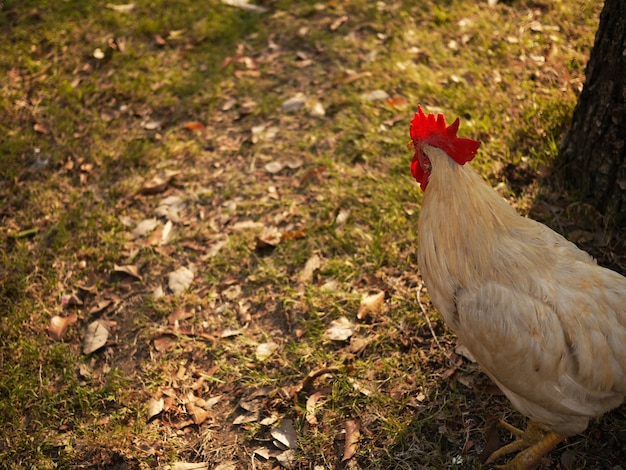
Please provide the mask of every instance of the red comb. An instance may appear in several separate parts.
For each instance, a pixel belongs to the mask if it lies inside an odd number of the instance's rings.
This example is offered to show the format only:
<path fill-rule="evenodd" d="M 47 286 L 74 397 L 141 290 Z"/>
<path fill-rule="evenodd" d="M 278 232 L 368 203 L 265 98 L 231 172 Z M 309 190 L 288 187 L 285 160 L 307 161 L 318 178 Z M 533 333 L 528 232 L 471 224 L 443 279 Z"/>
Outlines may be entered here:
<path fill-rule="evenodd" d="M 442 114 L 438 114 L 436 118 L 433 113 L 426 115 L 418 104 L 418 111 L 411 122 L 410 133 L 411 138 L 416 148 L 419 147 L 425 143 L 443 150 L 458 163 L 462 165 L 474 158 L 481 143 L 472 139 L 460 138 L 456 136 L 459 126 L 459 117 L 450 126 L 446 126 L 445 118 Z"/>

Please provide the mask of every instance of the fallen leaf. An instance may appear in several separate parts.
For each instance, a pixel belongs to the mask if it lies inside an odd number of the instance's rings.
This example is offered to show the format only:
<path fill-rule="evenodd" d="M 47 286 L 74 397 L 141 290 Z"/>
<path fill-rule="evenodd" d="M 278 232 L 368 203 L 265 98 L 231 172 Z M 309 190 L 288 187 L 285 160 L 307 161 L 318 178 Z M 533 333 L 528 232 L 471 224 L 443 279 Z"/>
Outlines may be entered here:
<path fill-rule="evenodd" d="M 350 320 L 345 317 L 340 317 L 340 318 L 331 322 L 328 329 L 325 331 L 324 335 L 329 339 L 335 341 L 344 341 L 351 337 L 356 330 L 355 326 Z"/>
<path fill-rule="evenodd" d="M 168 285 L 170 289 L 175 295 L 179 295 L 185 291 L 189 288 L 194 278 L 194 272 L 190 269 L 186 267 L 181 267 L 176 270 L 168 274 Z"/>
<path fill-rule="evenodd" d="M 267 163 L 264 167 L 267 172 L 274 174 L 280 172 L 284 167 L 285 166 L 283 162 L 279 161 L 272 161 L 274 162 Z"/>
<path fill-rule="evenodd" d="M 169 470 L 208 470 L 209 466 L 209 463 L 197 463 L 181 462 L 177 462 L 169 465 Z"/>
<path fill-rule="evenodd" d="M 350 215 L 350 209 L 346 209 L 342 208 L 338 213 L 335 220 L 335 225 L 336 227 L 340 227 L 344 225 L 347 221 Z"/>
<path fill-rule="evenodd" d="M 264 448 L 259 448 L 254 450 L 253 453 L 254 456 L 258 456 L 267 461 L 270 457 L 270 452 L 268 448 L 262 447 Z"/>
<path fill-rule="evenodd" d="M 256 349 L 255 356 L 258 361 L 264 361 L 268 359 L 279 347 L 277 343 L 271 342 L 263 343 L 258 345 Z"/>
<path fill-rule="evenodd" d="M 108 299 L 107 300 L 103 300 L 98 302 L 95 306 L 90 309 L 89 312 L 92 315 L 101 312 L 111 305 L 113 303 L 112 300 Z"/>
<path fill-rule="evenodd" d="M 238 466 L 237 462 L 233 461 L 228 461 L 226 462 L 222 462 L 216 465 L 213 469 L 214 470 L 238 470 Z"/>
<path fill-rule="evenodd" d="M 264 13 L 268 11 L 267 8 L 251 4 L 246 0 L 222 0 L 222 3 L 242 9 L 247 11 L 251 11 L 257 13 Z"/>
<path fill-rule="evenodd" d="M 196 131 L 204 132 L 206 129 L 203 123 L 196 121 L 192 121 L 184 124 L 184 127 L 189 130 Z"/>
<path fill-rule="evenodd" d="M 281 105 L 281 111 L 287 113 L 294 112 L 298 110 L 303 107 L 306 103 L 307 99 L 305 95 L 301 93 L 298 93 L 294 96 L 284 101 Z"/>
<path fill-rule="evenodd" d="M 109 331 L 102 321 L 96 320 L 88 325 L 86 334 L 83 343 L 83 354 L 90 354 L 99 349 L 105 345 L 109 335 Z"/>
<path fill-rule="evenodd" d="M 277 447 L 282 448 L 283 450 L 296 448 L 297 444 L 297 435 L 291 419 L 283 419 L 280 424 L 276 427 L 272 428 L 270 432 L 271 436 L 276 440 L 275 444 L 278 443 Z"/>
<path fill-rule="evenodd" d="M 358 309 L 357 318 L 362 321 L 365 318 L 370 314 L 375 317 L 379 314 L 384 302 L 385 293 L 381 291 L 375 294 L 366 296 L 362 299 Z"/>
<path fill-rule="evenodd" d="M 308 283 L 312 281 L 314 272 L 321 267 L 321 259 L 318 254 L 313 254 L 307 261 L 303 270 L 299 275 L 298 279 L 300 283 L 304 284 Z"/>
<path fill-rule="evenodd" d="M 277 229 L 273 227 L 266 227 L 263 231 L 256 239 L 256 249 L 261 250 L 265 249 L 274 248 L 280 243 L 283 238 L 282 233 Z"/>
<path fill-rule="evenodd" d="M 318 402 L 324 395 L 322 391 L 316 391 L 307 398 L 306 407 L 306 414 L 305 418 L 309 424 L 314 425 L 318 424 L 318 420 L 317 420 L 315 412 L 317 407 Z"/>
<path fill-rule="evenodd" d="M 151 232 L 158 226 L 158 221 L 155 217 L 150 219 L 146 219 L 137 224 L 137 226 L 133 229 L 131 233 L 134 238 L 138 238 L 147 236 Z"/>
<path fill-rule="evenodd" d="M 179 321 L 194 317 L 194 311 L 186 309 L 182 307 L 178 307 L 169 315 L 168 320 L 171 325 L 172 325 Z"/>
<path fill-rule="evenodd" d="M 48 134 L 50 131 L 47 125 L 40 123 L 35 123 L 33 127 L 34 131 L 40 133 L 44 134 Z"/>
<path fill-rule="evenodd" d="M 342 458 L 342 462 L 343 462 L 353 457 L 358 447 L 358 442 L 360 435 L 360 420 L 347 420 L 344 425 L 346 436 L 345 435 L 344 453 Z"/>
<path fill-rule="evenodd" d="M 257 411 L 255 412 L 250 412 L 240 415 L 236 418 L 234 419 L 232 424 L 237 425 L 245 424 L 249 423 L 256 422 L 260 419 L 260 413 L 261 412 Z"/>
<path fill-rule="evenodd" d="M 207 411 L 198 406 L 196 406 L 190 402 L 186 404 L 187 410 L 196 425 L 200 425 L 208 418 L 209 414 Z"/>
<path fill-rule="evenodd" d="M 307 107 L 311 116 L 320 117 L 321 117 L 325 116 L 326 112 L 325 108 L 319 100 L 312 99 L 312 100 L 307 101 Z"/>
<path fill-rule="evenodd" d="M 167 170 L 162 174 L 156 176 L 151 180 L 143 185 L 139 193 L 144 195 L 157 194 L 165 191 L 171 182 L 180 172 L 176 171 Z"/>
<path fill-rule="evenodd" d="M 174 341 L 175 337 L 172 335 L 166 334 L 168 335 L 163 335 L 158 338 L 155 338 L 153 342 L 155 349 L 160 352 L 165 352 L 171 349 L 175 346 Z"/>
<path fill-rule="evenodd" d="M 294 469 L 297 461 L 295 452 L 293 449 L 289 449 L 276 456 L 276 460 L 278 461 L 280 465 L 288 469 Z"/>
<path fill-rule="evenodd" d="M 154 211 L 155 215 L 165 218 L 174 222 L 180 222 L 180 217 L 179 213 L 186 207 L 186 203 L 184 199 L 180 196 L 176 195 L 172 195 L 161 200 L 158 206 Z"/>
<path fill-rule="evenodd" d="M 142 276 L 139 273 L 139 267 L 136 265 L 121 265 L 114 264 L 114 272 L 118 272 L 127 274 L 140 280 L 142 280 Z"/>
<path fill-rule="evenodd" d="M 163 124 L 163 121 L 153 120 L 149 120 L 142 122 L 142 127 L 147 130 L 160 130 Z"/>
<path fill-rule="evenodd" d="M 149 421 L 156 416 L 162 412 L 164 407 L 164 399 L 158 399 L 152 398 L 148 403 L 147 415 L 146 419 Z"/>
<path fill-rule="evenodd" d="M 73 313 L 66 317 L 55 316 L 51 318 L 48 328 L 48 332 L 51 338 L 57 341 L 61 340 L 69 326 L 77 321 L 77 313 Z"/>
<path fill-rule="evenodd" d="M 123 4 L 116 4 L 108 3 L 107 2 L 106 7 L 117 12 L 123 13 L 127 13 L 132 11 L 135 7 L 135 3 Z"/>
<path fill-rule="evenodd" d="M 347 21 L 349 17 L 347 15 L 343 15 L 331 23 L 330 28 L 331 32 L 336 30 L 343 24 Z"/>
<path fill-rule="evenodd" d="M 220 336 L 222 338 L 226 338 L 239 335 L 243 333 L 241 328 L 227 327 L 222 332 Z"/>
<path fill-rule="evenodd" d="M 374 91 L 367 92 L 361 95 L 361 98 L 365 101 L 378 101 L 390 99 L 388 93 L 383 90 L 372 90 Z"/>

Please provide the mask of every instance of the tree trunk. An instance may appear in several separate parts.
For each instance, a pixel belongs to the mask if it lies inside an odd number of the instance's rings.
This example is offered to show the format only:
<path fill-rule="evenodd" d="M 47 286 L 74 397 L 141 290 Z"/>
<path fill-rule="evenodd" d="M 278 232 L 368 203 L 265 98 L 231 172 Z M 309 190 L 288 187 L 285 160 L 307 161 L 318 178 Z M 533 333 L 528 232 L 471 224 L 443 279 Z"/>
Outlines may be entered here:
<path fill-rule="evenodd" d="M 595 205 L 603 213 L 614 219 L 618 226 L 624 226 L 626 222 L 626 0 L 606 0 L 601 14 L 599 27 L 586 69 L 586 81 L 574 112 L 571 125 L 562 143 L 560 150 L 566 181 L 575 188 L 592 197 Z"/>

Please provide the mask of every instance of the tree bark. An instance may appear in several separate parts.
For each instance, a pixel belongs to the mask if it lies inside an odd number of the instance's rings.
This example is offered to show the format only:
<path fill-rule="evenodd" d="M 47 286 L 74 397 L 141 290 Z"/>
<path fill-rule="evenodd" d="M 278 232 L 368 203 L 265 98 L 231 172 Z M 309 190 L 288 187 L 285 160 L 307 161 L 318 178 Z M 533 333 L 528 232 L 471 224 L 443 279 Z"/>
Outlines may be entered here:
<path fill-rule="evenodd" d="M 599 26 L 586 70 L 586 81 L 574 112 L 570 127 L 562 143 L 560 151 L 566 181 L 574 187 L 592 198 L 596 207 L 604 214 L 614 219 L 618 227 L 626 225 L 626 0 L 606 0 L 600 18 Z"/>

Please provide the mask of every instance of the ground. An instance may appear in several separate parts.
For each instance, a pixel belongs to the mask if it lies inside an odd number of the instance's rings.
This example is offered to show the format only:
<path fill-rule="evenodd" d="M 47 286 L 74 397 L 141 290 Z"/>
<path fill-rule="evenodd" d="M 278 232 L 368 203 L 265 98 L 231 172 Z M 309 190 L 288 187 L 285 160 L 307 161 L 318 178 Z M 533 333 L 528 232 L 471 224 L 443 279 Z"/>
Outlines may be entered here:
<path fill-rule="evenodd" d="M 601 5 L 591 1 L 551 2 L 390 1 L 264 2 L 139 0 L 126 4 L 101 2 L 0 1 L 2 92 L 0 96 L 0 220 L 0 368 L 0 468 L 172 469 L 481 468 L 488 450 L 512 438 L 492 425 L 500 418 L 524 427 L 525 421 L 474 364 L 430 304 L 416 261 L 416 230 L 422 194 L 409 172 L 408 126 L 417 106 L 461 119 L 461 134 L 484 142 L 474 167 L 518 210 L 548 224 L 594 253 L 603 264 L 624 272 L 626 256 L 617 236 L 581 196 L 567 192 L 556 174 L 558 146 L 580 91 Z M 597 421 L 545 458 L 542 467 L 619 469 L 625 465 L 626 420 L 623 407 Z"/>

